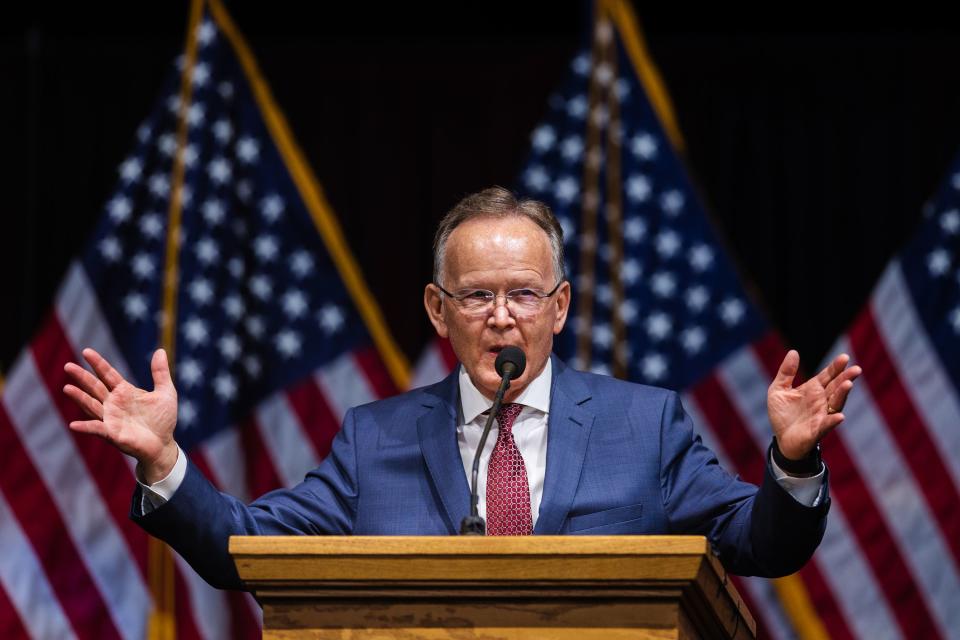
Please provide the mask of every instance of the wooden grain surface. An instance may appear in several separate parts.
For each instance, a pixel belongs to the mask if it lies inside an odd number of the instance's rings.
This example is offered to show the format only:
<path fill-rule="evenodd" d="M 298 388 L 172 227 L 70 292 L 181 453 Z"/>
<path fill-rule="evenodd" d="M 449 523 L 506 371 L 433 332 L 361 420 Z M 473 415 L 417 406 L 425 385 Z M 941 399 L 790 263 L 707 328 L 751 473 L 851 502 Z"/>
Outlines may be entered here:
<path fill-rule="evenodd" d="M 232 555 L 254 554 L 285 555 L 320 554 L 330 555 L 353 554 L 372 556 L 403 554 L 425 555 L 506 554 L 545 555 L 567 554 L 582 555 L 618 555 L 650 553 L 654 552 L 687 555 L 705 554 L 709 550 L 704 536 L 619 536 L 360 536 L 231 536 L 228 549 Z"/>
<path fill-rule="evenodd" d="M 231 537 L 230 548 L 241 576 L 264 605 L 265 637 L 289 637 L 293 630 L 316 638 L 576 638 L 691 638 L 691 630 L 744 639 L 755 637 L 755 624 L 703 536 L 374 537 Z"/>
<path fill-rule="evenodd" d="M 318 606 L 302 607 L 294 605 L 273 607 L 265 616 L 265 627 L 271 631 L 264 637 L 374 638 L 552 638 L 584 640 L 588 638 L 677 638 L 677 610 L 668 603 L 635 603 L 623 602 L 557 603 L 548 601 L 518 605 L 509 604 L 457 603 L 440 606 L 430 603 L 371 604 L 366 602 L 355 603 L 345 601 Z M 305 629 L 310 631 L 304 636 L 298 634 Z"/>
<path fill-rule="evenodd" d="M 323 581 L 460 580 L 479 582 L 492 581 L 567 581 L 577 579 L 587 582 L 599 580 L 690 580 L 695 578 L 708 548 L 705 538 L 697 536 L 653 536 L 421 537 L 231 537 L 230 548 L 242 579 L 248 582 L 271 580 Z"/>

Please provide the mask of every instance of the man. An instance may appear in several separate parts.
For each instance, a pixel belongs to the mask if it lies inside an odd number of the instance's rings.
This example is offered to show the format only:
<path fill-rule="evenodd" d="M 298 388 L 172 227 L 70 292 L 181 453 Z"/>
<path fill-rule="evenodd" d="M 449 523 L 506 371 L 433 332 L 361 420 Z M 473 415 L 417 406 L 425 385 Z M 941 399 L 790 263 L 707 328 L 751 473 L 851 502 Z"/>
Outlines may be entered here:
<path fill-rule="evenodd" d="M 188 462 L 173 438 L 178 403 L 163 350 L 156 351 L 152 363 L 155 390 L 135 389 L 92 349 L 83 351 L 96 376 L 71 363 L 66 368 L 74 383 L 64 389 L 92 418 L 70 424 L 73 429 L 102 436 L 139 461 L 132 517 L 150 533 L 172 544 L 211 585 L 229 588 L 242 587 L 226 549 L 231 534 L 454 534 L 470 508 L 467 475 L 485 416 L 500 381 L 493 367 L 497 355 L 508 344 L 526 352 L 527 368 L 511 385 L 496 433 L 490 437 L 481 458 L 480 509 L 492 534 L 559 534 L 698 533 L 708 536 L 729 571 L 746 574 L 782 575 L 800 568 L 820 542 L 829 505 L 825 471 L 816 454 L 818 441 L 844 419 L 840 411 L 859 371 L 842 354 L 817 376 L 795 390 L 791 386 L 800 358 L 791 350 L 769 390 L 768 406 L 775 439 L 768 456 L 767 475 L 760 489 L 727 475 L 697 439 L 675 393 L 575 371 L 551 354 L 553 338 L 565 325 L 572 291 L 563 276 L 562 231 L 545 204 L 516 200 L 507 190 L 492 188 L 465 198 L 442 220 L 435 243 L 435 281 L 425 288 L 424 305 L 437 333 L 449 339 L 462 365 L 442 383 L 349 410 L 328 458 L 296 488 L 272 492 L 248 506 L 219 492 Z"/>

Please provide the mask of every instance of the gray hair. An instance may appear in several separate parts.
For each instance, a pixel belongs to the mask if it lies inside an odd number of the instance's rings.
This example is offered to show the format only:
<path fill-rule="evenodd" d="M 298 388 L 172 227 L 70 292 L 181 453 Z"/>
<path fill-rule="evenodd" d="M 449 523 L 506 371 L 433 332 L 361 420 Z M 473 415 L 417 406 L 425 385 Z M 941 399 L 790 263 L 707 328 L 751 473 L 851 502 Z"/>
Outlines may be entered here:
<path fill-rule="evenodd" d="M 512 217 L 521 217 L 529 219 L 544 231 L 549 240 L 553 261 L 553 269 L 558 283 L 565 279 L 565 273 L 563 249 L 563 229 L 547 204 L 531 199 L 519 199 L 508 190 L 498 186 L 494 186 L 466 196 L 453 207 L 442 219 L 435 234 L 434 245 L 434 283 L 442 285 L 441 278 L 443 271 L 446 246 L 449 237 L 456 227 L 471 219 L 486 217 L 501 219 Z"/>

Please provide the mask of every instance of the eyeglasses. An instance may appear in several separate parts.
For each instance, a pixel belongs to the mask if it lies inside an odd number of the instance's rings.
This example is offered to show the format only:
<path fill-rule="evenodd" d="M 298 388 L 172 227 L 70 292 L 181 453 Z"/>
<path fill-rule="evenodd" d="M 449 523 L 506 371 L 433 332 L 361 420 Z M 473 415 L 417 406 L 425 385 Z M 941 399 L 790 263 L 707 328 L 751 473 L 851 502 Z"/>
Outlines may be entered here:
<path fill-rule="evenodd" d="M 471 288 L 462 289 L 452 293 L 448 291 L 438 284 L 436 285 L 442 293 L 453 299 L 465 314 L 472 317 L 481 317 L 489 315 L 496 307 L 497 299 L 503 297 L 506 305 L 511 314 L 518 318 L 529 318 L 538 314 L 542 307 L 543 301 L 553 295 L 564 281 L 562 279 L 551 291 L 546 293 L 530 288 L 520 288 L 509 291 L 505 294 L 496 294 L 490 290 Z"/>

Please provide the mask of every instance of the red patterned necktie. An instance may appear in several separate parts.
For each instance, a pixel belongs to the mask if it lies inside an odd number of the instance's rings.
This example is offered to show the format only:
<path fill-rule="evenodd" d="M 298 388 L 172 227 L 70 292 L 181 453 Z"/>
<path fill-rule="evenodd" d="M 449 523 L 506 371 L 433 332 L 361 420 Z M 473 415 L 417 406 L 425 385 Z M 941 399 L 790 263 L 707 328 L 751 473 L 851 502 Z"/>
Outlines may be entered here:
<path fill-rule="evenodd" d="M 520 452 L 516 445 L 512 432 L 513 423 L 522 410 L 522 405 L 515 403 L 508 403 L 501 406 L 496 417 L 499 427 L 498 436 L 488 464 L 486 492 L 487 535 L 531 535 L 533 531 L 529 487 L 526 469 Z"/>

